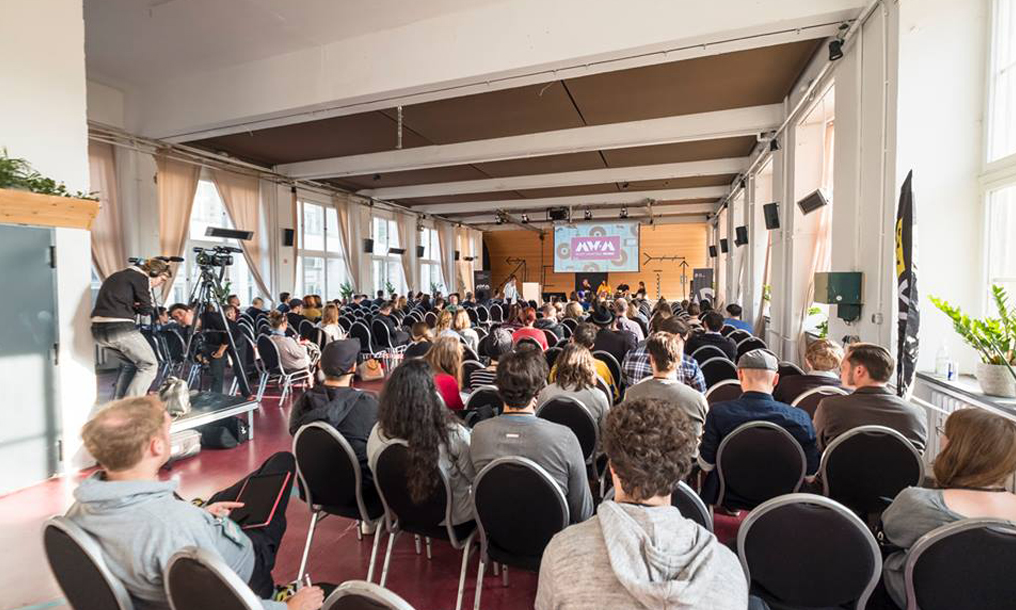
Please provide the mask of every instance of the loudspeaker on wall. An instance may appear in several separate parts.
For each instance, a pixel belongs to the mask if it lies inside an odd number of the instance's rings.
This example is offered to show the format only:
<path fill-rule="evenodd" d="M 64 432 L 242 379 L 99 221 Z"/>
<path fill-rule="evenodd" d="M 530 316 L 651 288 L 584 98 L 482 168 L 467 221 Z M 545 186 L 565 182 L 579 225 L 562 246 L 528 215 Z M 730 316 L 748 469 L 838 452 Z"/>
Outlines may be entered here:
<path fill-rule="evenodd" d="M 371 238 L 365 238 L 363 241 L 364 253 L 373 253 L 374 249 L 374 240 Z"/>
<path fill-rule="evenodd" d="M 283 246 L 288 247 L 292 247 L 294 244 L 295 233 L 294 229 L 283 228 L 282 231 L 282 242 Z"/>

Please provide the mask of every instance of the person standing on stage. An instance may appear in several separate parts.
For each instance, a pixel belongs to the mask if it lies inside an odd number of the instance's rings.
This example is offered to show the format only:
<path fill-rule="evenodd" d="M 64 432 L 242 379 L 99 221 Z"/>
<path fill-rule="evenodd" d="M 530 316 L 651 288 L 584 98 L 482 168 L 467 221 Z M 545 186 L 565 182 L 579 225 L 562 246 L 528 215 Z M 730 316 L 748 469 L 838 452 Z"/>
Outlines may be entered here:
<path fill-rule="evenodd" d="M 511 276 L 503 289 L 504 300 L 509 303 L 514 303 L 518 298 L 518 293 L 516 285 L 516 277 Z"/>
<path fill-rule="evenodd" d="M 139 266 L 132 266 L 112 274 L 102 283 L 91 316 L 91 333 L 97 344 L 115 353 L 123 362 L 118 374 L 114 394 L 114 398 L 144 396 L 157 376 L 158 362 L 152 347 L 138 329 L 135 316 L 153 315 L 152 291 L 165 283 L 172 276 L 168 262 L 156 259 L 149 259 Z"/>

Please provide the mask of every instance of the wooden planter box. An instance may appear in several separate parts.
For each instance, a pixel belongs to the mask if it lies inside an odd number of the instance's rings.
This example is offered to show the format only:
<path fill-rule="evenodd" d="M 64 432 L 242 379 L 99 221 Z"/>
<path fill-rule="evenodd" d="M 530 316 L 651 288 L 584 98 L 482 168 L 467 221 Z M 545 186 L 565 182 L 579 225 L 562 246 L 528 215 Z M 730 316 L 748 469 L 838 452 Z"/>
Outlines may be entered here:
<path fill-rule="evenodd" d="M 18 190 L 0 189 L 0 223 L 73 228 L 89 230 L 100 208 L 98 201 L 39 194 Z"/>

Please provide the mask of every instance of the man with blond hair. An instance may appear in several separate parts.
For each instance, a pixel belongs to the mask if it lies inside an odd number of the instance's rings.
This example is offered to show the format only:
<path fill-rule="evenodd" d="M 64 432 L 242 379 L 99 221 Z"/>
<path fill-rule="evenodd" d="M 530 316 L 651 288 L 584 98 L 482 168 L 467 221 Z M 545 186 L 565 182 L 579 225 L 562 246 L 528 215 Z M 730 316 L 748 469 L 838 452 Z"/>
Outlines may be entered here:
<path fill-rule="evenodd" d="M 803 375 L 792 375 L 781 377 L 773 393 L 774 398 L 778 401 L 788 404 L 793 404 L 794 400 L 806 392 L 818 387 L 829 386 L 841 387 L 841 383 L 839 371 L 844 352 L 838 344 L 830 340 L 823 339 L 812 342 L 807 348 L 805 354 L 805 363 L 808 371 Z"/>
<path fill-rule="evenodd" d="M 286 526 L 285 513 L 295 472 L 295 458 L 284 451 L 269 458 L 253 475 L 289 473 L 289 478 L 273 517 L 267 525 L 244 530 L 229 517 L 231 511 L 244 505 L 235 501 L 247 478 L 214 495 L 202 508 L 176 497 L 177 481 L 160 479 L 159 471 L 171 456 L 170 419 L 163 404 L 154 396 L 123 399 L 104 406 L 83 428 L 82 435 L 86 448 L 98 462 L 101 469 L 83 481 L 74 492 L 75 501 L 66 516 L 98 542 L 109 570 L 124 584 L 138 610 L 169 608 L 162 577 L 172 555 L 185 547 L 196 547 L 216 555 L 262 598 L 265 610 L 315 610 L 323 604 L 323 594 L 319 587 L 303 588 L 284 603 L 269 600 L 275 589 L 271 573 Z"/>

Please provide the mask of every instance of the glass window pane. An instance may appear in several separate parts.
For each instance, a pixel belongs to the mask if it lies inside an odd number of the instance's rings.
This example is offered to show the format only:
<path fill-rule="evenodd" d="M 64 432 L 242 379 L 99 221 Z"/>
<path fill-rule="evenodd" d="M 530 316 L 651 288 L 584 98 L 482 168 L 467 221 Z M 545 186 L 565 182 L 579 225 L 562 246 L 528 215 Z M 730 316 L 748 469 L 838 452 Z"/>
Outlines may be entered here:
<path fill-rule="evenodd" d="M 388 248 L 399 248 L 399 234 L 395 220 L 390 220 L 387 222 L 388 228 L 387 232 L 388 238 Z M 387 253 L 387 248 L 384 252 Z"/>
<path fill-rule="evenodd" d="M 308 250 L 320 251 L 324 250 L 324 215 L 322 206 L 305 202 L 302 205 L 303 209 L 302 238 L 300 241 L 300 248 Z"/>
<path fill-rule="evenodd" d="M 1016 231 L 1016 185 L 1011 185 L 989 193 L 988 206 L 988 244 L 989 294 L 990 296 L 990 284 L 999 284 L 1006 288 L 1010 295 L 1016 295 L 1016 241 L 1010 238 Z M 997 315 L 993 304 L 989 304 L 988 310 L 993 317 Z"/>
<path fill-rule="evenodd" d="M 992 67 L 992 91 L 989 110 L 990 118 L 989 128 L 988 160 L 993 161 L 1016 153 L 1016 0 L 997 0 L 996 7 L 991 61 Z"/>
<path fill-rule="evenodd" d="M 190 221 L 190 239 L 214 242 L 222 242 L 226 240 L 206 237 L 205 232 L 209 226 L 214 227 L 232 228 L 232 224 L 229 220 L 217 189 L 212 181 L 206 180 L 200 180 L 197 186 Z"/>
<path fill-rule="evenodd" d="M 332 253 L 341 254 L 341 250 L 340 231 L 338 225 L 337 213 L 334 208 L 330 207 L 325 210 L 326 225 L 325 223 L 326 235 L 326 248 L 327 252 Z"/>
<path fill-rule="evenodd" d="M 327 300 L 339 299 L 342 297 L 341 292 L 342 285 L 347 279 L 347 273 L 343 259 L 331 258 L 326 260 L 327 276 L 327 287 L 326 292 L 322 293 Z"/>
<path fill-rule="evenodd" d="M 299 261 L 302 271 L 300 275 L 301 282 L 297 293 L 301 295 L 310 294 L 324 294 L 325 278 L 324 259 L 319 257 L 300 257 Z"/>

